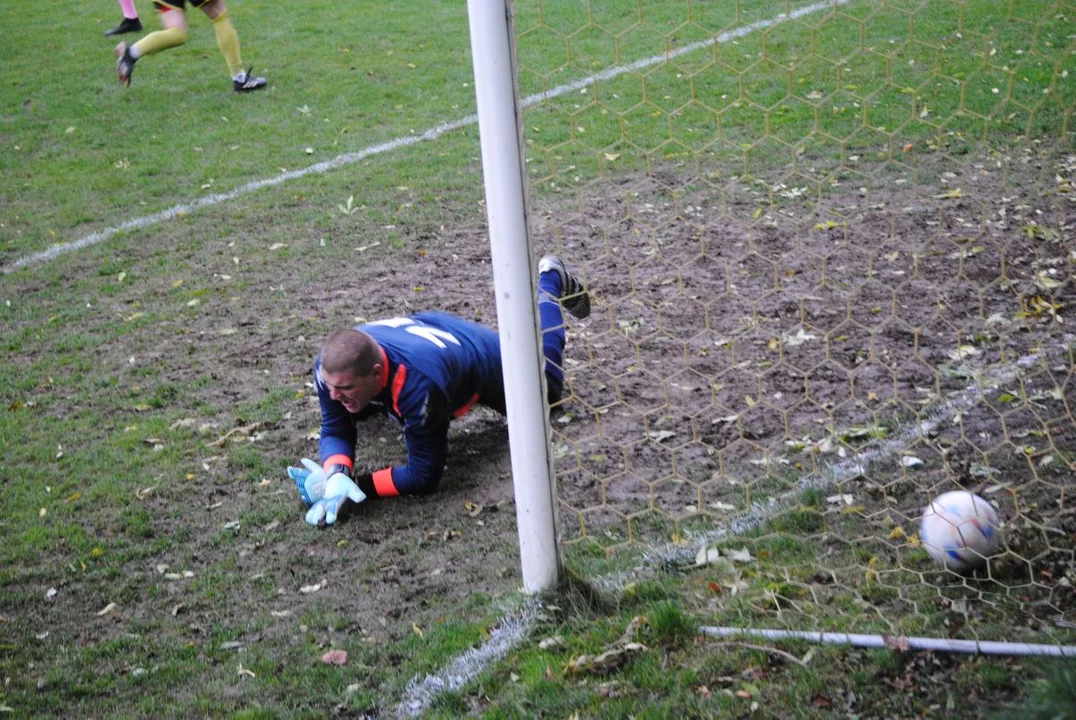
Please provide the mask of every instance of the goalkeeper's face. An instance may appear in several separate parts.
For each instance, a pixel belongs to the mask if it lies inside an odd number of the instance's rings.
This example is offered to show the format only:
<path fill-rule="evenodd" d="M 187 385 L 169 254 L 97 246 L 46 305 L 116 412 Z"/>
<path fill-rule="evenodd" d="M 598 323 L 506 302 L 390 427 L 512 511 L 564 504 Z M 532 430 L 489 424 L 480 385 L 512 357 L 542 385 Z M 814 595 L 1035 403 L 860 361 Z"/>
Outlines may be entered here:
<path fill-rule="evenodd" d="M 377 364 L 374 372 L 364 376 L 348 370 L 337 373 L 322 372 L 322 378 L 329 390 L 331 399 L 341 403 L 350 413 L 359 413 L 376 396 L 381 389 L 381 365 Z"/>

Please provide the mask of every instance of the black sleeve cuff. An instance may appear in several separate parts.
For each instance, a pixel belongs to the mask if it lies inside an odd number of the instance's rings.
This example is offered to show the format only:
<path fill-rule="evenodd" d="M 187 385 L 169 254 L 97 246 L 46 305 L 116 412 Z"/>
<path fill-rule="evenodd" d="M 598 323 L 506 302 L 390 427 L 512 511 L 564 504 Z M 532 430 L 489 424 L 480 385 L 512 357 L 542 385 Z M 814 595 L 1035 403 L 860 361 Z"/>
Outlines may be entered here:
<path fill-rule="evenodd" d="M 354 478 L 352 478 L 361 491 L 368 497 L 378 497 L 374 487 L 374 484 L 372 474 L 365 474 Z"/>

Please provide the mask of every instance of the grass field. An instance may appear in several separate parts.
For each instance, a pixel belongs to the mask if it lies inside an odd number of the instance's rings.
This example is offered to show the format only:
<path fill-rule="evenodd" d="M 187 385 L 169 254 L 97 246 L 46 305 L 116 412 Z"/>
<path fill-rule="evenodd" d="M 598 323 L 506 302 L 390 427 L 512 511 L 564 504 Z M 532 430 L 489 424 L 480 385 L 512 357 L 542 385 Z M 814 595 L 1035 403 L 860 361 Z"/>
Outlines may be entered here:
<path fill-rule="evenodd" d="M 139 62 L 130 89 L 117 86 L 107 29 L 120 17 L 114 2 L 0 6 L 0 348 L 0 713 L 20 717 L 628 717 L 987 717 L 1043 696 L 1062 707 L 1066 677 L 1056 661 L 706 639 L 696 628 L 727 625 L 1073 644 L 1076 610 L 1071 480 L 1076 454 L 1070 309 L 1076 301 L 1073 188 L 1074 8 L 1069 2 L 693 3 L 521 2 L 514 7 L 537 254 L 556 249 L 582 270 L 595 297 L 595 317 L 569 327 L 569 400 L 553 421 L 565 558 L 577 582 L 535 605 L 522 595 L 504 422 L 480 411 L 455 427 L 444 489 L 434 497 L 361 504 L 332 530 L 309 529 L 284 467 L 316 452 L 318 414 L 309 369 L 321 341 L 336 326 L 435 307 L 495 321 L 466 9 L 462 3 L 230 3 L 247 63 L 271 80 L 265 93 L 234 95 L 207 19 L 194 12 L 189 44 Z M 1006 518 L 1006 544 L 987 570 L 967 579 L 937 570 L 914 538 L 917 514 L 930 495 L 959 485 L 989 496 Z M 396 428 L 376 423 L 365 431 L 357 461 L 376 468 L 402 457 Z M 489 661 L 469 660 L 519 626 L 518 639 Z M 696 564 L 699 547 L 719 548 L 721 561 Z M 342 667 L 321 660 L 331 648 L 349 653 Z"/>

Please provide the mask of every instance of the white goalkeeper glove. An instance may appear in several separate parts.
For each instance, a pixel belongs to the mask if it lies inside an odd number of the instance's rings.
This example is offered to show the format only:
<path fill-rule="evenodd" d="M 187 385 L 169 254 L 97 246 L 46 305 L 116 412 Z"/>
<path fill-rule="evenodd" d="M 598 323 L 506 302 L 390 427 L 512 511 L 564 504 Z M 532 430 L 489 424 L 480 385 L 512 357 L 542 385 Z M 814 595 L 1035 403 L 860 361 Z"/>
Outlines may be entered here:
<path fill-rule="evenodd" d="M 327 479 L 325 471 L 321 465 L 307 458 L 302 458 L 301 463 L 305 468 L 287 467 L 287 474 L 296 484 L 302 500 L 309 506 L 324 498 Z"/>
<path fill-rule="evenodd" d="M 339 472 L 329 477 L 323 488 L 324 496 L 314 502 L 306 514 L 305 520 L 310 526 L 329 525 L 334 524 L 341 508 L 346 501 L 350 500 L 357 504 L 365 500 L 366 496 L 353 480 L 343 473 Z"/>

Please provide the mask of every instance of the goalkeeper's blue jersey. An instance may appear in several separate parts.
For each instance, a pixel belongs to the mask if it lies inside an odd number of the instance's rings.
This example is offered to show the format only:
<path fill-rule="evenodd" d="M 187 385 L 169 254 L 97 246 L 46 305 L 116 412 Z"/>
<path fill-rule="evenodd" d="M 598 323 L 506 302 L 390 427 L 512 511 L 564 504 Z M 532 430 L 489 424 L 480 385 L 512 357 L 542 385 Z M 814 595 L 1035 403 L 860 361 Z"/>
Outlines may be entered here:
<path fill-rule="evenodd" d="M 447 454 L 447 433 L 450 420 L 465 413 L 478 402 L 505 414 L 505 405 L 499 339 L 493 329 L 443 313 L 427 312 L 411 316 L 358 325 L 355 329 L 368 334 L 379 343 L 384 354 L 383 389 L 361 413 L 352 415 L 341 403 L 332 399 L 320 371 L 320 355 L 315 364 L 315 379 L 322 412 L 320 451 L 322 462 L 334 456 L 345 455 L 353 461 L 357 434 L 355 421 L 377 413 L 386 414 L 402 422 L 407 448 L 408 463 L 372 473 L 375 490 L 379 496 L 425 492 L 435 489 L 443 473 Z"/>

